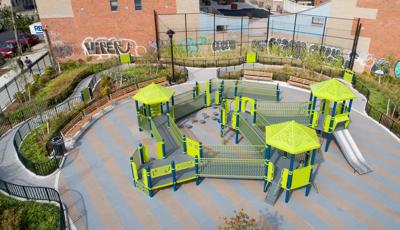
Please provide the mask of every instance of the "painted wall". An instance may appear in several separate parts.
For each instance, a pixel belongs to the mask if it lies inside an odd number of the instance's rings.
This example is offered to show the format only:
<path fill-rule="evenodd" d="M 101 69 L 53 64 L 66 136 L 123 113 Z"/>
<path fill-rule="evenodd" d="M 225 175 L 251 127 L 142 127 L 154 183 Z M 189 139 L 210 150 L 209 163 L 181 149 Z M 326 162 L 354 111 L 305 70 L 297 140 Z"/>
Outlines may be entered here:
<path fill-rule="evenodd" d="M 65 18 L 72 17 L 74 16 L 72 8 L 72 4 L 71 0 L 36 0 L 37 8 L 40 15 L 40 18 Z"/>
<path fill-rule="evenodd" d="M 155 33 L 154 10 L 161 13 L 176 13 L 176 0 L 166 0 L 162 1 L 154 0 L 150 0 L 142 1 L 142 10 L 134 10 L 134 1 L 130 0 L 118 0 L 119 6 L 118 11 L 111 11 L 109 1 L 100 1 L 93 4 L 93 0 L 62 0 L 62 4 L 57 0 L 39 0 L 41 19 L 43 25 L 48 27 L 49 35 L 53 45 L 53 51 L 59 59 L 73 59 L 84 58 L 87 56 L 93 56 L 99 58 L 113 56 L 123 51 L 129 51 L 132 55 L 139 56 L 148 52 L 150 48 L 149 43 L 150 40 L 155 40 Z M 65 9 L 65 7 L 72 7 L 72 13 Z"/>

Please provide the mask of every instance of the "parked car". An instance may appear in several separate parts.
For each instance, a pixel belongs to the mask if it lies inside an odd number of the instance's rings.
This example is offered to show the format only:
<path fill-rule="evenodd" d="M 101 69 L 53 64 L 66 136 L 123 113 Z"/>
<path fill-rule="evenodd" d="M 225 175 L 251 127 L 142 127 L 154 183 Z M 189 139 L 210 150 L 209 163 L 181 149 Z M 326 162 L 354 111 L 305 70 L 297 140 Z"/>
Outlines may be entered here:
<path fill-rule="evenodd" d="M 5 58 L 0 54 L 0 66 L 4 65 L 6 62 Z"/>
<path fill-rule="evenodd" d="M 5 58 L 11 58 L 17 54 L 17 49 L 18 49 L 16 44 L 15 41 L 12 43 L 8 42 L 2 43 L 0 43 L 0 55 L 1 55 Z"/>
<path fill-rule="evenodd" d="M 29 46 L 32 46 L 38 44 L 40 41 L 39 37 L 37 35 L 25 34 L 21 34 L 19 35 L 18 36 L 18 40 L 20 43 L 21 44 L 25 44 Z"/>

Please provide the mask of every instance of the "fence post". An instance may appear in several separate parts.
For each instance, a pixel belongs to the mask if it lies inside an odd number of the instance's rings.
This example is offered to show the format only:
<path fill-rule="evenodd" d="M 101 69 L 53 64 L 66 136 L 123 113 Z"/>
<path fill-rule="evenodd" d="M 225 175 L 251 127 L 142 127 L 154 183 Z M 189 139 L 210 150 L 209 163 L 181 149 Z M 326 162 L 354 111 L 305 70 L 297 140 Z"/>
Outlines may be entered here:
<path fill-rule="evenodd" d="M 13 102 L 12 101 L 12 99 L 8 90 L 7 84 L 5 84 L 4 87 L 5 88 L 10 101 L 9 103 Z"/>
<path fill-rule="evenodd" d="M 276 87 L 276 101 L 278 101 L 279 103 L 280 97 L 280 93 L 279 82 Z"/>
<path fill-rule="evenodd" d="M 29 199 L 26 191 L 25 186 L 21 186 L 22 188 L 26 199 Z"/>
<path fill-rule="evenodd" d="M 152 197 L 154 196 L 154 193 L 152 188 L 153 186 L 152 187 L 152 182 L 151 173 L 150 175 L 151 170 L 149 166 L 146 169 L 146 173 L 148 185 L 147 184 L 148 188 L 149 196 Z"/>
<path fill-rule="evenodd" d="M 184 134 L 182 137 L 182 142 L 183 140 L 182 146 L 183 154 L 187 155 L 186 154 L 187 150 L 186 137 Z"/>
<path fill-rule="evenodd" d="M 47 194 L 48 201 L 51 201 L 50 198 L 48 191 L 47 187 L 46 189 L 45 187 L 46 196 Z"/>
<path fill-rule="evenodd" d="M 195 169 L 196 183 L 197 187 L 200 183 L 199 170 L 199 164 L 198 166 L 199 162 L 199 158 L 196 154 L 195 159 Z"/>
<path fill-rule="evenodd" d="M 173 187 L 173 188 L 174 193 L 177 189 L 177 183 L 176 174 L 175 163 L 173 160 L 171 163 L 171 167 Z"/>

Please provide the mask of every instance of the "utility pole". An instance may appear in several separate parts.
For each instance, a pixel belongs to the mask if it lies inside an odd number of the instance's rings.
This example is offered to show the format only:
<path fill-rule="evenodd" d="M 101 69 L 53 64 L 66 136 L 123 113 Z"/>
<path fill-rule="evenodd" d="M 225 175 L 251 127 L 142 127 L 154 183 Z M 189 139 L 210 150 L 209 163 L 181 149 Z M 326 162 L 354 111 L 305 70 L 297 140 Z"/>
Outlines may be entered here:
<path fill-rule="evenodd" d="M 56 63 L 55 62 L 55 61 L 52 48 L 51 40 L 49 36 L 47 26 L 42 25 L 42 29 L 44 34 L 45 39 L 47 42 L 49 53 L 51 63 L 53 67 L 54 67 Z"/>
<path fill-rule="evenodd" d="M 11 4 L 11 16 L 13 27 L 14 35 L 16 43 L 18 50 L 19 55 L 22 56 L 22 48 L 20 43 L 19 42 L 18 38 L 18 34 L 15 21 L 15 17 L 14 13 L 13 4 Z"/>

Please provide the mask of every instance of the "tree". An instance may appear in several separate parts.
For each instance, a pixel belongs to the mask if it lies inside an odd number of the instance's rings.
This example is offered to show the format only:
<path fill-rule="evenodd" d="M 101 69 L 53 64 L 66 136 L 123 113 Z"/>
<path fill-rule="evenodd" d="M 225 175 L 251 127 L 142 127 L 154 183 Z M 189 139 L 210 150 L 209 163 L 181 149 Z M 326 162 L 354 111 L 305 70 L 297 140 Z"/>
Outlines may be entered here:
<path fill-rule="evenodd" d="M 15 17 L 15 22 L 17 30 L 20 33 L 30 33 L 29 26 L 30 25 L 35 22 L 34 18 L 30 16 L 22 15 L 17 14 Z M 12 11 L 11 7 L 7 6 L 3 6 L 5 7 L 0 7 L 0 28 L 12 30 L 13 29 L 12 20 Z"/>

